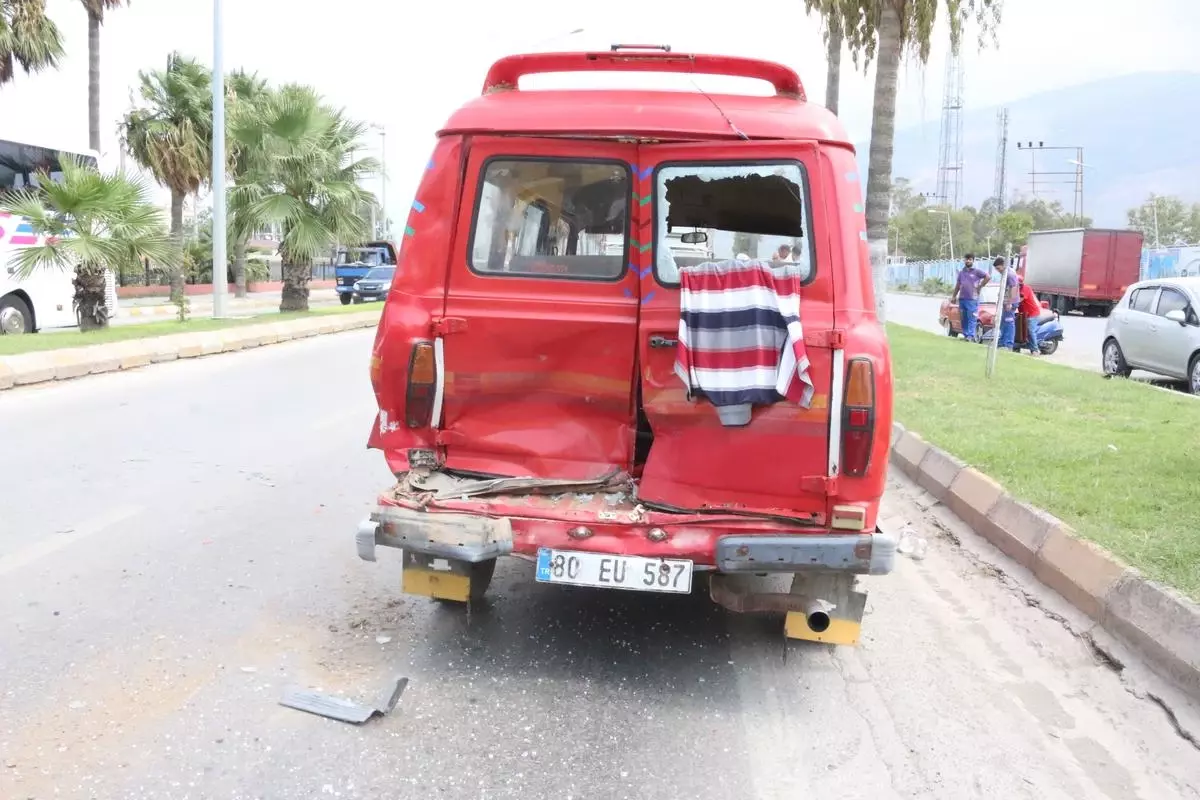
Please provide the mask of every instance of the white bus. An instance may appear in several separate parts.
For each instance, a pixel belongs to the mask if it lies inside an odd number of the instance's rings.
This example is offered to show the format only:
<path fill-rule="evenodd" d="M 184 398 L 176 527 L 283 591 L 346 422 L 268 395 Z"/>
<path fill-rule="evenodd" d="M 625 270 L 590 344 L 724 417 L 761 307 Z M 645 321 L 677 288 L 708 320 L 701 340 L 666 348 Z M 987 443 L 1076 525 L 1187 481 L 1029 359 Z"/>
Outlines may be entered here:
<path fill-rule="evenodd" d="M 20 248 L 39 243 L 28 221 L 0 211 L 0 335 L 30 333 L 46 328 L 69 327 L 79 324 L 73 306 L 73 273 L 52 269 L 42 269 L 23 279 L 17 273 L 13 254 Z M 66 150 L 0 139 L 0 195 L 7 191 L 37 185 L 37 173 L 46 172 L 54 179 L 61 180 L 59 153 L 68 153 L 95 167 L 99 161 L 95 152 Z M 116 311 L 115 285 L 110 276 L 109 307 L 110 315 Z"/>

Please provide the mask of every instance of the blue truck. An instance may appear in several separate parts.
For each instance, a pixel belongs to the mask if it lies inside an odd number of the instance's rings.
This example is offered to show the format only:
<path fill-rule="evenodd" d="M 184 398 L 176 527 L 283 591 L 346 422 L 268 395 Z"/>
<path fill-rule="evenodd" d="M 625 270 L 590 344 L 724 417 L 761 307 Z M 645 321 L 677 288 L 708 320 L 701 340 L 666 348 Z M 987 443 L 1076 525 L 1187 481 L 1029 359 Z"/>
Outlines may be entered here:
<path fill-rule="evenodd" d="M 396 249 L 391 242 L 379 241 L 351 247 L 338 247 L 334 254 L 333 263 L 335 268 L 336 290 L 341 304 L 347 305 L 355 301 L 355 284 L 367 275 L 370 270 L 379 267 L 396 267 Z"/>

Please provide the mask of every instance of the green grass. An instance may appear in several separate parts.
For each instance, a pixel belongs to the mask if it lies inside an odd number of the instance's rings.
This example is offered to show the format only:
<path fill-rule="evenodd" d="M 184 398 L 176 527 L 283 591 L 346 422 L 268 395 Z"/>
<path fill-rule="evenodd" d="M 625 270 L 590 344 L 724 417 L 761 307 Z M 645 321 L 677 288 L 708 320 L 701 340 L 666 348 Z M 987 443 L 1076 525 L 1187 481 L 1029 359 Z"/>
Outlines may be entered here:
<path fill-rule="evenodd" d="M 1200 407 L 1200 400 L 1126 380 L 1106 380 L 1100 375 L 1038 361 L 1023 354 L 999 353 L 993 379 L 984 377 L 986 348 L 896 325 L 888 325 L 895 376 L 895 418 L 912 431 L 999 481 L 1012 494 L 1053 514 L 1073 526 L 1079 534 L 1103 546 L 1149 576 L 1200 599 Z"/>
<path fill-rule="evenodd" d="M 305 312 L 278 313 L 222 320 L 200 317 L 181 323 L 173 319 L 142 324 L 124 325 L 86 333 L 76 331 L 39 333 L 34 335 L 0 336 L 0 356 L 52 350 L 156 337 L 175 334 L 218 330 L 254 324 L 269 323 L 311 317 L 371 311 L 382 312 L 383 303 L 324 307 Z"/>

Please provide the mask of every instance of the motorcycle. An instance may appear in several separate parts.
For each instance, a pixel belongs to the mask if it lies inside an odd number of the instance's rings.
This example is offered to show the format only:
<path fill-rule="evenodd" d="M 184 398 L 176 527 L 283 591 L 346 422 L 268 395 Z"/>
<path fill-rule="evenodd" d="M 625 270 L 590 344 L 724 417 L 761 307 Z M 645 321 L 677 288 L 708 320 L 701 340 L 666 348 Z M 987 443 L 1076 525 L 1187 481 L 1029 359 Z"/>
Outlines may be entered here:
<path fill-rule="evenodd" d="M 1059 314 L 1047 308 L 1043 308 L 1038 318 L 1038 326 L 1039 350 L 1042 355 L 1053 355 L 1064 337 L 1064 331 Z M 995 331 L 994 315 L 980 313 L 974 338 L 977 343 L 988 342 Z M 1013 348 L 1018 350 L 1027 346 L 1026 341 L 1027 325 L 1018 325 L 1017 338 Z"/>

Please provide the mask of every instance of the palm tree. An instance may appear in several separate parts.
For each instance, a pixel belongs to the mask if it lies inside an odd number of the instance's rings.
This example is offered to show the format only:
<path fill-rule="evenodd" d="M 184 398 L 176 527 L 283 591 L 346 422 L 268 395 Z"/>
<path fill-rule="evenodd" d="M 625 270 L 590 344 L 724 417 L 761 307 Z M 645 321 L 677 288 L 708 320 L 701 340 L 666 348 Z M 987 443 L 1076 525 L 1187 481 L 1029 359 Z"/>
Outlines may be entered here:
<path fill-rule="evenodd" d="M 347 119 L 341 111 L 328 107 L 310 86 L 289 85 L 272 92 L 256 114 L 239 114 L 231 118 L 230 135 L 236 147 L 249 154 L 246 175 L 230 194 L 229 205 L 238 232 L 252 231 L 277 222 L 283 231 L 279 249 L 284 269 L 280 311 L 308 310 L 308 285 L 314 260 L 337 244 L 359 244 L 370 236 L 369 226 L 360 209 L 376 200 L 358 181 L 378 170 L 375 158 L 356 159 L 353 151 L 363 149 L 362 138 L 367 127 Z"/>
<path fill-rule="evenodd" d="M 104 174 L 63 153 L 61 161 L 62 182 L 52 181 L 48 175 L 39 175 L 39 185 L 7 193 L 0 201 L 0 209 L 29 220 L 42 243 L 17 250 L 12 260 L 22 278 L 39 269 L 75 269 L 74 306 L 83 332 L 104 327 L 109 323 L 105 297 L 105 276 L 108 271 L 118 272 L 145 259 L 170 264 L 177 254 L 168 237 L 162 214 L 150 197 L 147 185 L 120 172 Z"/>
<path fill-rule="evenodd" d="M 143 107 L 130 110 L 126 115 L 121 127 L 124 144 L 135 161 L 152 174 L 157 182 L 169 189 L 171 196 L 170 222 L 172 239 L 181 250 L 183 239 L 183 207 L 186 196 L 197 193 L 210 176 L 212 131 L 211 80 L 210 71 L 193 59 L 174 53 L 168 58 L 166 69 L 139 72 L 140 90 Z M 172 292 L 177 296 L 183 292 L 183 274 L 180 270 L 172 276 Z"/>
<path fill-rule="evenodd" d="M 45 0 L 0 0 L 0 87 L 13 80 L 18 66 L 28 74 L 56 66 L 64 52 L 58 27 L 45 15 Z"/>
<path fill-rule="evenodd" d="M 258 114 L 269 95 L 267 82 L 254 74 L 238 69 L 225 78 L 230 116 L 250 116 Z M 233 273 L 236 297 L 245 297 L 247 292 L 246 268 L 247 264 L 247 247 L 254 230 L 241 230 L 235 223 L 229 226 L 233 257 Z M 235 185 L 247 176 L 257 155 L 232 140 L 228 149 L 230 159 L 229 170 Z"/>
<path fill-rule="evenodd" d="M 81 0 L 88 16 L 89 84 L 89 145 L 92 150 L 99 152 L 101 147 L 100 136 L 100 30 L 106 11 L 124 5 L 125 0 Z"/>
<path fill-rule="evenodd" d="M 827 81 L 825 97 L 825 106 L 836 115 L 838 111 L 840 84 L 840 74 L 842 51 L 844 37 L 842 31 L 842 14 L 839 9 L 844 3 L 840 0 L 805 0 L 806 11 L 810 13 L 817 12 L 822 19 L 824 27 L 824 37 L 827 50 Z"/>
<path fill-rule="evenodd" d="M 821 6 L 822 13 L 832 15 L 838 22 L 852 55 L 865 66 L 874 58 L 876 62 L 872 126 L 866 194 L 866 225 L 878 316 L 881 322 L 886 321 L 886 262 L 898 75 L 901 58 L 906 52 L 915 55 L 922 65 L 927 63 L 931 47 L 931 38 L 939 8 L 944 7 L 949 18 L 951 48 L 959 47 L 964 23 L 973 18 L 983 35 L 994 31 L 999 22 L 1003 0 L 834 0 Z"/>

